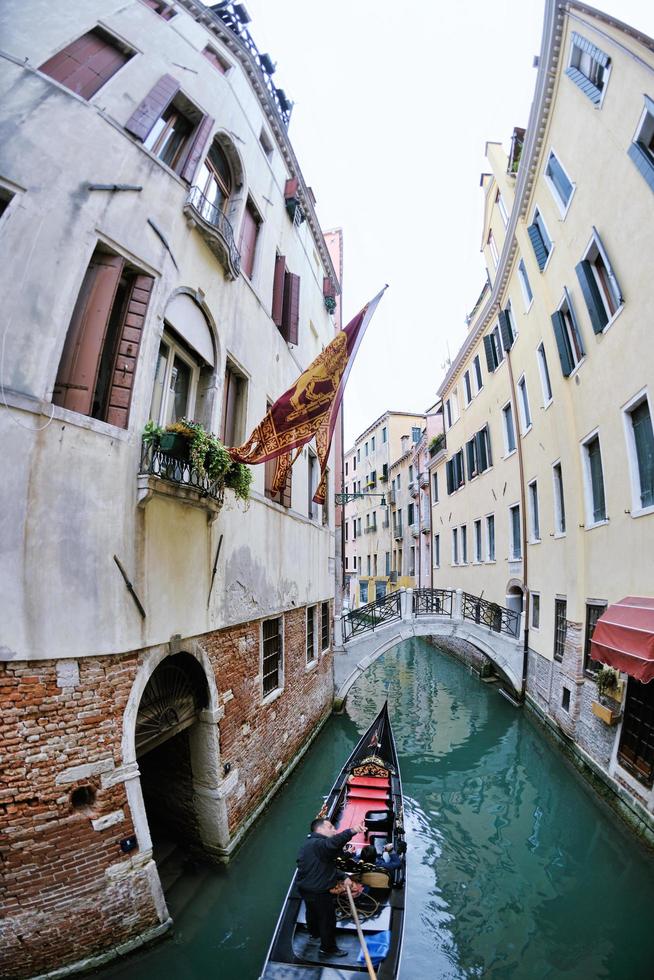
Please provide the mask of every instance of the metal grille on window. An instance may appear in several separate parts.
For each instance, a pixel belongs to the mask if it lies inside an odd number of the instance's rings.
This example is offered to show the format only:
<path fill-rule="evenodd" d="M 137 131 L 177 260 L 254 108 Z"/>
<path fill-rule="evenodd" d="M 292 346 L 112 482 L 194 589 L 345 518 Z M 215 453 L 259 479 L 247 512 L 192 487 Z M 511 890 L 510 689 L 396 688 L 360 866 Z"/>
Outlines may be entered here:
<path fill-rule="evenodd" d="M 267 621 L 263 622 L 263 692 L 264 696 L 270 693 L 280 686 L 281 634 L 281 618 Z"/>
<path fill-rule="evenodd" d="M 329 602 L 323 602 L 321 608 L 321 646 L 322 650 L 326 650 L 329 646 L 330 640 L 329 613 Z M 390 557 L 388 554 L 387 559 L 387 566 L 389 563 Z"/>
<path fill-rule="evenodd" d="M 596 673 L 604 664 L 591 658 L 591 642 L 595 627 L 598 620 L 607 607 L 606 603 L 602 604 L 586 604 L 586 623 L 584 653 L 584 670 L 592 674 Z"/>
<path fill-rule="evenodd" d="M 557 599 L 555 602 L 555 633 L 554 656 L 556 660 L 561 661 L 563 660 L 565 641 L 567 629 L 566 615 L 567 611 L 567 605 L 566 601 Z"/>
<path fill-rule="evenodd" d="M 315 656 L 315 607 L 312 606 L 307 609 L 307 620 L 306 643 L 306 653 L 307 661 L 309 662 L 313 660 Z"/>

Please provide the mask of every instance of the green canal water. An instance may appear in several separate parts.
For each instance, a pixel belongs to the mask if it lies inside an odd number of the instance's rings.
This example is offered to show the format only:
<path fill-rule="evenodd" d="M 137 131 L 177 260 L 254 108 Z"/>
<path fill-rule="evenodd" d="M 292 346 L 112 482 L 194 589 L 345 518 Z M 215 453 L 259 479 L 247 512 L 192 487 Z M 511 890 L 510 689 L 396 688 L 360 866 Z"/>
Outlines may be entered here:
<path fill-rule="evenodd" d="M 169 895 L 175 926 L 170 938 L 97 974 L 104 979 L 257 980 L 306 828 L 352 747 L 387 697 L 399 752 L 406 801 L 408 885 L 402 980 L 481 978 L 538 980 L 547 978 L 650 980 L 654 975 L 654 860 L 616 821 L 524 712 L 509 705 L 492 685 L 481 684 L 466 668 L 420 639 L 403 642 L 376 662 L 349 693 L 346 714 L 331 719 L 227 868 L 188 874 Z"/>

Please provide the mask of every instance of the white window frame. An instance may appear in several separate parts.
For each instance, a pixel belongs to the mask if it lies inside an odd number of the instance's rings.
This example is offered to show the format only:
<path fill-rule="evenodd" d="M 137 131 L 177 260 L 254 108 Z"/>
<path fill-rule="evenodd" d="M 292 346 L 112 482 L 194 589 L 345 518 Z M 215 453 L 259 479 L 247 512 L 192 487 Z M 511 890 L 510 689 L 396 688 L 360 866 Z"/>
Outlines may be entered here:
<path fill-rule="evenodd" d="M 480 518 L 473 521 L 474 551 L 474 563 L 479 564 L 483 562 L 483 537 L 482 520 Z"/>
<path fill-rule="evenodd" d="M 540 601 L 541 597 L 541 593 L 539 592 L 530 591 L 530 630 L 536 631 L 540 631 L 541 605 Z M 538 600 L 539 621 L 538 625 L 534 625 L 534 618 L 533 614 L 534 608 L 534 599 Z"/>
<path fill-rule="evenodd" d="M 458 534 L 458 528 L 453 528 L 451 532 L 451 564 L 456 567 L 459 563 Z"/>
<path fill-rule="evenodd" d="M 536 350 L 543 398 L 543 408 L 546 409 L 553 403 L 553 396 L 550 372 L 543 339 L 541 340 Z"/>
<path fill-rule="evenodd" d="M 517 385 L 518 391 L 520 396 L 518 400 L 519 404 L 521 429 L 521 433 L 524 437 L 533 427 L 533 420 L 530 409 L 526 378 L 524 372 L 518 380 Z"/>
<path fill-rule="evenodd" d="M 598 233 L 594 227 L 593 232 L 581 259 L 588 261 L 591 265 L 595 281 L 603 301 L 608 319 L 602 330 L 601 335 L 606 333 L 621 313 L 624 307 L 624 299 L 612 266 Z M 601 257 L 607 272 L 616 308 L 615 312 L 611 314 L 605 299 L 605 291 L 600 279 L 596 272 L 594 260 L 597 254 Z M 595 255 L 593 259 L 589 258 L 591 254 Z"/>
<path fill-rule="evenodd" d="M 467 530 L 467 525 L 460 525 L 460 556 L 462 565 L 468 565 Z"/>
<path fill-rule="evenodd" d="M 513 406 L 509 400 L 502 408 L 502 417 L 505 447 L 504 460 L 513 455 L 517 450 L 517 439 L 518 435 L 513 414 Z M 510 414 L 513 430 L 513 437 L 515 445 L 511 449 L 509 442 L 509 433 L 507 424 L 508 414 Z"/>
<path fill-rule="evenodd" d="M 496 269 L 499 264 L 499 255 L 492 230 L 492 228 L 489 232 L 487 240 L 487 244 Z"/>
<path fill-rule="evenodd" d="M 508 507 L 509 521 L 509 562 L 519 562 L 523 560 L 524 554 L 524 544 L 522 540 L 522 518 L 519 500 Z M 518 513 L 518 528 L 520 548 L 520 553 L 517 555 L 514 547 L 515 543 L 513 533 L 514 526 L 512 512 L 517 509 Z"/>
<path fill-rule="evenodd" d="M 529 527 L 530 533 L 529 544 L 536 544 L 541 542 L 540 515 L 540 509 L 538 495 L 538 481 L 535 479 L 529 482 L 528 487 L 529 495 L 528 493 L 529 511 L 530 518 Z"/>
<path fill-rule="evenodd" d="M 585 515 L 585 529 L 589 530 L 609 523 L 605 476 L 604 471 L 604 461 L 599 426 L 588 433 L 580 443 L 584 493 Z M 594 520 L 594 503 L 592 489 L 592 480 L 588 447 L 595 437 L 599 439 L 602 479 L 606 517 L 598 521 Z"/>
<path fill-rule="evenodd" d="M 635 518 L 654 513 L 654 504 L 643 508 L 640 501 L 641 496 L 640 475 L 636 446 L 631 417 L 631 412 L 643 402 L 647 403 L 652 423 L 654 426 L 654 415 L 652 411 L 652 401 L 646 386 L 638 391 L 629 401 L 622 406 L 622 413 L 629 467 L 631 492 L 632 498 L 631 517 Z"/>
<path fill-rule="evenodd" d="M 452 426 L 456 423 L 460 417 L 460 412 L 458 394 L 458 390 L 456 387 L 452 392 L 451 396 L 452 412 Z"/>
<path fill-rule="evenodd" d="M 497 532 L 497 528 L 494 513 L 485 514 L 486 558 L 484 563 L 496 563 Z M 493 547 L 491 550 L 490 531 L 490 523 L 491 519 L 493 523 Z"/>
<path fill-rule="evenodd" d="M 566 515 L 564 527 L 562 530 L 562 519 L 565 513 L 565 498 L 563 478 L 563 471 L 561 459 L 557 459 L 552 465 L 553 496 L 554 508 L 554 538 L 564 538 L 567 533 L 567 517 Z M 555 471 L 558 466 L 561 473 L 560 487 L 557 480 Z"/>
<path fill-rule="evenodd" d="M 268 704 L 275 700 L 283 694 L 285 681 L 285 629 L 286 623 L 284 614 L 281 613 L 277 616 L 270 616 L 261 621 L 259 629 L 260 665 L 261 704 L 264 705 Z M 263 671 L 264 647 L 263 627 L 265 622 L 271 621 L 276 619 L 281 620 L 280 637 L 280 648 L 278 678 L 278 686 L 272 690 L 267 695 L 263 695 L 263 682 L 264 678 Z"/>
<path fill-rule="evenodd" d="M 440 533 L 436 533 L 438 534 L 434 534 L 433 557 L 433 568 L 440 568 Z"/>
<path fill-rule="evenodd" d="M 550 249 L 545 264 L 541 270 L 539 266 L 539 272 L 544 275 L 550 263 L 555 246 L 555 242 L 551 235 L 540 208 L 537 204 L 533 210 L 530 224 L 536 223 L 536 216 L 538 216 L 543 225 L 545 232 L 550 243 Z"/>
<path fill-rule="evenodd" d="M 445 400 L 445 420 L 446 432 L 452 427 L 452 414 L 450 398 Z"/>
<path fill-rule="evenodd" d="M 505 229 L 508 224 L 509 216 L 500 191 L 498 187 L 497 191 L 495 204 L 496 203 L 502 219 Z"/>
<path fill-rule="evenodd" d="M 161 425 L 166 425 L 168 400 L 171 396 L 170 391 L 170 383 L 175 357 L 179 357 L 191 370 L 191 374 L 187 404 L 187 410 L 184 417 L 193 418 L 195 414 L 197 391 L 201 367 L 185 349 L 179 344 L 168 330 L 164 329 L 160 342 L 166 345 L 169 349 L 162 386 L 161 404 L 159 410 L 159 418 L 154 421 Z M 150 405 L 154 394 L 153 389 Z"/>
<path fill-rule="evenodd" d="M 654 100 L 650 99 L 647 95 L 644 95 L 645 103 L 635 132 L 632 140 L 632 144 L 638 146 L 650 167 L 654 172 L 654 157 L 651 152 L 643 146 L 643 143 L 649 143 L 654 133 Z"/>
<path fill-rule="evenodd" d="M 593 103 L 593 107 L 597 110 L 601 109 L 602 107 L 612 70 L 612 58 L 607 67 L 604 67 L 603 86 L 600 92 L 600 101 L 596 104 Z M 594 85 L 591 79 L 581 71 L 579 67 L 573 63 L 575 56 L 575 49 L 580 52 L 583 50 L 575 43 L 574 39 L 571 39 L 570 49 L 568 61 L 568 67 L 576 68 L 590 83 Z M 583 98 L 589 98 L 585 94 Z"/>
<path fill-rule="evenodd" d="M 575 193 L 577 185 L 572 179 L 563 164 L 560 155 L 551 145 L 546 156 L 543 171 L 543 178 L 549 189 L 561 215 L 561 219 L 565 220 Z M 554 156 L 558 164 L 568 180 L 571 186 L 571 191 L 567 203 L 562 200 L 551 177 L 547 173 L 551 155 Z"/>
<path fill-rule="evenodd" d="M 474 370 L 473 374 L 475 391 L 474 392 L 475 395 L 479 393 L 483 388 L 483 377 L 482 373 L 480 355 L 477 353 L 473 359 L 473 366 Z"/>
<path fill-rule="evenodd" d="M 523 297 L 525 315 L 529 312 L 533 304 L 534 300 L 533 290 L 530 283 L 524 258 L 521 256 L 517 265 L 517 270 Z M 531 298 L 528 296 L 531 292 Z"/>
<path fill-rule="evenodd" d="M 308 651 L 305 642 L 306 667 L 308 668 L 314 665 L 318 659 L 316 628 L 317 614 L 317 605 L 306 606 L 306 630 L 308 635 L 309 620 L 310 614 L 313 620 L 313 653 L 311 658 L 309 660 Z"/>
<path fill-rule="evenodd" d="M 570 373 L 567 377 L 568 379 L 574 376 L 586 359 L 587 353 L 577 317 L 573 306 L 571 297 L 566 287 L 564 287 L 564 293 L 556 309 L 563 317 L 569 344 L 574 360 L 574 365 Z M 577 361 L 577 352 L 571 334 L 571 330 L 575 330 L 582 350 L 581 355 Z M 565 318 L 564 307 L 570 320 L 570 324 Z"/>

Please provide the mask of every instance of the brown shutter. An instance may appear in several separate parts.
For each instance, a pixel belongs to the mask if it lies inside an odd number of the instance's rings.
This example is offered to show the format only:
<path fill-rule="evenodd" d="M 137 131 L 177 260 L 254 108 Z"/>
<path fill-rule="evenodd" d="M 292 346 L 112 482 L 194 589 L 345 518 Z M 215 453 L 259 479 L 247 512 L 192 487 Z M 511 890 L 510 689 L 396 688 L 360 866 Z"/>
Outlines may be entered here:
<path fill-rule="evenodd" d="M 330 277 L 326 276 L 323 279 L 323 296 L 326 297 L 335 298 L 336 294 L 336 290 L 335 286 Z"/>
<path fill-rule="evenodd" d="M 255 249 L 258 231 L 258 222 L 256 217 L 249 202 L 248 201 L 243 217 L 239 242 L 239 250 L 241 254 L 241 269 L 250 279 L 253 271 Z"/>
<path fill-rule="evenodd" d="M 173 99 L 180 87 L 180 83 L 171 75 L 167 74 L 161 77 L 125 124 L 125 129 L 130 132 L 140 140 L 144 142 L 152 128 Z"/>
<path fill-rule="evenodd" d="M 287 271 L 285 276 L 284 297 L 284 316 L 281 330 L 282 334 L 288 343 L 294 345 L 298 345 L 299 305 L 300 277 Z"/>
<path fill-rule="evenodd" d="M 276 325 L 281 328 L 282 323 L 284 300 L 285 268 L 285 257 L 277 254 L 276 258 L 274 274 L 272 308 L 272 318 Z"/>
<path fill-rule="evenodd" d="M 287 180 L 285 184 L 285 189 L 284 196 L 286 200 L 297 197 L 298 190 L 299 186 L 299 180 L 296 176 Z"/>
<path fill-rule="evenodd" d="M 202 53 L 207 59 L 221 74 L 225 74 L 226 68 L 224 64 L 215 51 L 210 47 L 206 46 Z"/>
<path fill-rule="evenodd" d="M 214 123 L 214 119 L 206 114 L 200 122 L 191 138 L 190 143 L 185 162 L 181 171 L 181 177 L 189 183 L 193 181 L 199 162 L 205 156 L 206 145 L 211 133 Z"/>
<path fill-rule="evenodd" d="M 53 403 L 86 415 L 90 414 L 99 365 L 108 322 L 123 267 L 123 260 L 118 256 L 96 253 L 91 260 L 81 287 L 68 330 L 59 367 L 53 395 Z"/>
<path fill-rule="evenodd" d="M 154 283 L 154 278 L 140 274 L 133 277 L 129 298 L 126 305 L 124 318 L 120 333 L 120 338 L 109 393 L 106 421 L 114 425 L 127 428 L 137 358 L 146 314 Z"/>
<path fill-rule="evenodd" d="M 129 59 L 129 55 L 120 50 L 98 31 L 94 30 L 77 39 L 42 65 L 39 70 L 87 100 Z"/>

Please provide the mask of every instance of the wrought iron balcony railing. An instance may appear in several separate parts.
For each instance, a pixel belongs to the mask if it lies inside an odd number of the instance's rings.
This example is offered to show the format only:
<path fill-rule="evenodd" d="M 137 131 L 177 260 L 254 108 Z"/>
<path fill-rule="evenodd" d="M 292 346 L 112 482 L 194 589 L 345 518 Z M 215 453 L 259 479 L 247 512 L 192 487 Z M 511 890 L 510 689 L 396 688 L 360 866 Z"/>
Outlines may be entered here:
<path fill-rule="evenodd" d="M 492 630 L 499 633 L 505 633 L 514 637 L 518 636 L 520 621 L 520 615 L 515 611 L 464 592 L 462 613 L 464 619 L 468 619 L 476 623 L 488 626 Z"/>
<path fill-rule="evenodd" d="M 426 615 L 441 615 L 451 617 L 453 606 L 453 591 L 440 589 L 413 589 L 413 613 L 415 616 Z"/>
<path fill-rule="evenodd" d="M 224 493 L 224 483 L 211 480 L 206 474 L 202 475 L 186 460 L 180 459 L 157 448 L 153 447 L 152 443 L 143 440 L 142 445 L 140 467 L 139 471 L 141 475 L 153 476 L 173 484 L 198 491 L 201 495 L 222 504 Z"/>
<path fill-rule="evenodd" d="M 343 615 L 342 620 L 344 643 L 353 636 L 373 630 L 384 623 L 401 618 L 400 593 L 394 592 L 349 612 Z"/>
<path fill-rule="evenodd" d="M 233 228 L 225 215 L 216 205 L 209 201 L 197 185 L 191 188 L 187 196 L 184 208 L 184 212 L 193 224 L 197 225 L 198 230 L 211 250 L 224 267 L 230 279 L 236 279 L 240 272 L 241 256 L 235 242 Z"/>

